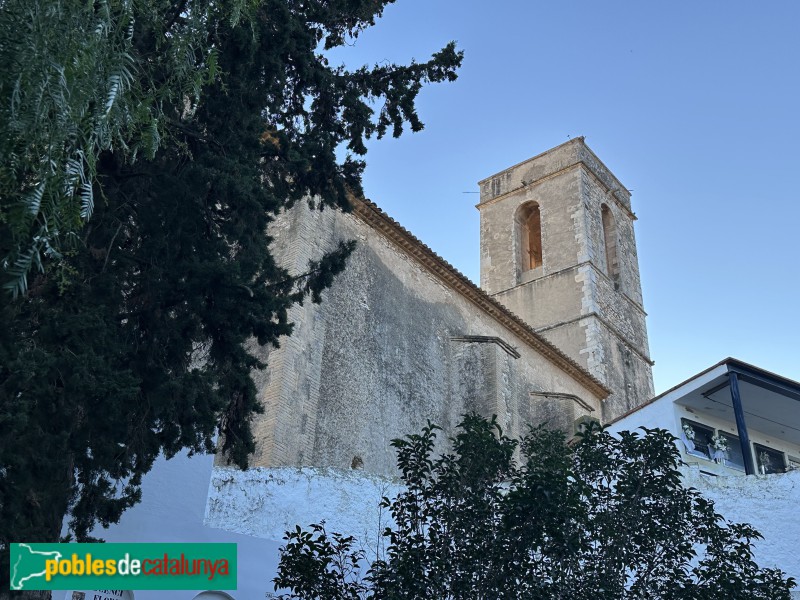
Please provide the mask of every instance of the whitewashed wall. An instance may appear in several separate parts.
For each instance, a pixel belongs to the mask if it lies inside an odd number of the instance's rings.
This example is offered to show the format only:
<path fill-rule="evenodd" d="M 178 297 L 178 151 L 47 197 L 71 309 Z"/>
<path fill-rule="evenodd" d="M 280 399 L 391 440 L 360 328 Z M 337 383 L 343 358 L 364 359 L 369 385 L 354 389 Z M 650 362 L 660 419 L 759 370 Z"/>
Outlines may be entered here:
<path fill-rule="evenodd" d="M 324 519 L 329 530 L 356 535 L 371 550 L 379 528 L 388 525 L 388 516 L 376 508 L 381 496 L 395 494 L 397 489 L 381 478 L 366 476 L 357 472 L 318 471 L 311 469 L 256 469 L 245 472 L 217 468 L 212 470 L 212 458 L 180 456 L 170 461 L 160 460 L 144 480 L 143 502 L 124 514 L 120 524 L 94 533 L 111 542 L 233 542 L 238 544 L 238 590 L 227 590 L 235 600 L 263 599 L 272 589 L 271 579 L 276 574 L 281 533 L 295 524 L 307 525 Z M 755 544 L 756 559 L 760 565 L 780 568 L 800 581 L 800 554 L 796 551 L 800 536 L 800 520 L 796 514 L 800 499 L 800 471 L 763 477 L 709 477 L 690 469 L 686 476 L 686 484 L 696 488 L 715 502 L 718 511 L 731 521 L 752 523 L 766 538 Z M 190 591 L 137 591 L 135 600 L 193 600 L 199 593 Z M 64 595 L 56 592 L 52 598 L 60 600 Z M 650 417 L 655 418 L 655 406 Z"/>
<path fill-rule="evenodd" d="M 392 524 L 388 510 L 378 507 L 383 497 L 395 498 L 401 487 L 386 478 L 356 470 L 345 471 L 333 469 L 299 468 L 255 468 L 243 471 L 237 469 L 216 467 L 212 476 L 205 522 L 208 526 L 257 537 L 280 540 L 285 531 L 294 529 L 297 524 L 306 529 L 310 524 L 324 522 L 327 531 L 354 536 L 371 555 L 381 542 L 381 531 Z"/>
<path fill-rule="evenodd" d="M 800 471 L 763 476 L 711 477 L 701 474 L 695 469 L 690 469 L 685 478 L 686 485 L 696 488 L 706 497 L 714 501 L 717 511 L 730 521 L 751 523 L 765 538 L 754 543 L 756 562 L 763 567 L 779 568 L 800 582 L 800 552 L 797 547 L 800 542 L 800 518 L 797 513 L 800 502 Z"/>
<path fill-rule="evenodd" d="M 238 551 L 238 590 L 226 590 L 236 600 L 262 599 L 274 589 L 271 580 L 277 572 L 279 541 L 251 537 L 205 526 L 204 519 L 214 458 L 206 455 L 188 457 L 184 454 L 168 460 L 160 458 L 143 480 L 143 501 L 123 514 L 120 523 L 107 529 L 97 529 L 92 534 L 109 542 L 199 542 L 236 543 Z M 201 591 L 135 591 L 135 600 L 193 600 Z M 63 600 L 65 592 L 53 592 L 53 600 Z M 207 595 L 200 598 L 212 598 Z"/>

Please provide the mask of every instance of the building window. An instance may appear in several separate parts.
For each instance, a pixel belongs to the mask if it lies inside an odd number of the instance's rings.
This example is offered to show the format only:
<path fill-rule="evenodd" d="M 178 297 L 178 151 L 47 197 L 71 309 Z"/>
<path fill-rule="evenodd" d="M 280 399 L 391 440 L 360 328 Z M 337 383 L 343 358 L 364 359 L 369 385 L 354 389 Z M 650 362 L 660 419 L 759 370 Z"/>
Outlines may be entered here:
<path fill-rule="evenodd" d="M 522 273 L 542 266 L 542 253 L 541 220 L 539 205 L 535 202 L 530 202 L 522 205 L 518 211 L 516 219 L 520 252 L 520 263 Z"/>
<path fill-rule="evenodd" d="M 687 449 L 687 453 L 696 456 L 702 457 L 710 460 L 714 453 L 713 441 L 714 429 L 688 419 L 681 419 L 682 424 L 683 436 Z"/>
<path fill-rule="evenodd" d="M 618 289 L 619 283 L 619 265 L 617 249 L 617 236 L 615 220 L 611 211 L 607 205 L 602 204 L 601 209 L 601 213 L 603 233 L 603 239 L 605 248 L 606 260 L 606 273 L 615 282 L 615 289 Z"/>
<path fill-rule="evenodd" d="M 786 471 L 786 465 L 783 453 L 769 447 L 754 443 L 753 445 L 758 472 L 762 474 L 783 473 Z"/>
<path fill-rule="evenodd" d="M 725 449 L 714 443 L 715 429 L 692 420 L 682 418 L 680 439 L 683 441 L 687 454 L 719 462 L 730 468 L 745 471 L 745 463 L 739 437 L 720 430 L 715 433 L 725 441 Z M 753 442 L 752 446 L 757 472 L 763 474 L 783 473 L 794 468 L 800 468 L 800 460 L 789 455 L 788 462 L 786 455 L 781 451 Z"/>
<path fill-rule="evenodd" d="M 740 440 L 738 436 L 737 436 L 720 431 L 720 435 L 726 440 L 728 447 L 725 453 L 726 455 L 724 461 L 725 466 L 726 466 L 743 471 L 745 470 L 744 458 L 742 452 Z"/>

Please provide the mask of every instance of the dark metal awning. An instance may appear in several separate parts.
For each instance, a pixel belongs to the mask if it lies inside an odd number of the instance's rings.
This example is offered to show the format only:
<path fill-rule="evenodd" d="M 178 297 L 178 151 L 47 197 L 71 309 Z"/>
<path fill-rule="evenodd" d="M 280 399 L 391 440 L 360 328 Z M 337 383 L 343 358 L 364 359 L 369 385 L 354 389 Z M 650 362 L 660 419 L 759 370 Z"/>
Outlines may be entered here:
<path fill-rule="evenodd" d="M 795 445 L 800 445 L 800 383 L 729 357 L 705 372 L 715 376 L 676 400 L 677 404 L 687 407 L 697 414 L 704 414 L 720 419 L 736 422 L 743 449 L 748 446 L 748 429 L 756 430 L 770 438 L 786 441 Z M 747 474 L 754 472 L 752 456 L 749 450 L 745 454 Z"/>

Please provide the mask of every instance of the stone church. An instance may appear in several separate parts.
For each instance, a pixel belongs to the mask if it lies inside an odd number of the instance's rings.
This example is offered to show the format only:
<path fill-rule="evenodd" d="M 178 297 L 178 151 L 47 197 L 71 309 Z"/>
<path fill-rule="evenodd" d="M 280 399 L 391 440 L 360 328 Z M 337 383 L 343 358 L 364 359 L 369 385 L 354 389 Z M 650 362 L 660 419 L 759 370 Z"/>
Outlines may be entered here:
<path fill-rule="evenodd" d="M 293 308 L 294 332 L 276 349 L 261 349 L 270 367 L 254 374 L 265 410 L 253 424 L 258 446 L 246 471 L 227 466 L 223 458 L 199 455 L 160 460 L 143 481 L 143 502 L 127 511 L 118 525 L 94 533 L 110 542 L 234 542 L 238 548 L 238 589 L 225 592 L 135 591 L 135 600 L 181 600 L 262 598 L 271 591 L 284 531 L 324 521 L 328 530 L 355 536 L 368 549 L 378 551 L 388 518 L 379 501 L 399 492 L 392 439 L 419 431 L 429 419 L 449 434 L 467 411 L 497 416 L 504 431 L 514 437 L 525 433 L 529 425 L 545 423 L 571 434 L 586 418 L 606 422 L 652 399 L 653 388 L 629 193 L 579 137 L 479 182 L 481 287 L 474 284 L 371 202 L 354 199 L 352 212 L 314 211 L 299 205 L 273 222 L 274 253 L 296 275 L 342 240 L 358 240 L 357 248 L 319 305 L 309 303 Z"/>
<path fill-rule="evenodd" d="M 253 425 L 258 444 L 252 466 L 358 468 L 377 475 L 393 475 L 395 458 L 390 440 L 420 430 L 429 419 L 449 433 L 466 411 L 497 416 L 504 431 L 513 436 L 524 434 L 528 426 L 545 422 L 572 434 L 577 423 L 588 418 L 605 422 L 649 400 L 654 394 L 634 232 L 630 193 L 588 147 L 583 138 L 577 138 L 480 181 L 480 288 L 369 201 L 353 199 L 353 212 L 315 211 L 301 205 L 280 216 L 273 228 L 276 258 L 296 275 L 342 240 L 357 239 L 358 246 L 320 305 L 307 303 L 290 314 L 296 329 L 278 348 L 267 352 L 268 371 L 255 374 L 265 411 Z"/>

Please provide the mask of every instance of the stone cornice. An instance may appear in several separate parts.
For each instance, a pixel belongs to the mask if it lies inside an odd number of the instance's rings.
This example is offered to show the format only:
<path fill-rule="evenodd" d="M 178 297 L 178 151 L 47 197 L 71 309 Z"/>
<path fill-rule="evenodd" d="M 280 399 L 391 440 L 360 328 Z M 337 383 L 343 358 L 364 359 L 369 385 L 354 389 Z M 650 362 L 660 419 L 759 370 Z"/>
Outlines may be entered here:
<path fill-rule="evenodd" d="M 552 344 L 533 330 L 530 326 L 500 303 L 492 298 L 461 273 L 388 215 L 372 202 L 350 196 L 352 213 L 384 236 L 444 284 L 490 316 L 562 370 L 574 378 L 600 399 L 606 398 L 611 392 L 605 385 Z"/>
<path fill-rule="evenodd" d="M 585 167 L 585 164 L 580 161 L 572 163 L 535 180 L 519 186 L 498 195 L 492 198 L 478 203 L 475 207 L 480 210 L 487 206 L 501 201 L 509 197 L 514 195 L 523 190 L 531 189 L 549 180 L 557 177 L 571 170 L 575 170 L 582 165 Z"/>
<path fill-rule="evenodd" d="M 488 200 L 479 203 L 474 207 L 479 210 L 515 195 L 521 191 L 533 189 L 546 182 L 572 170 L 580 168 L 596 181 L 605 191 L 608 197 L 633 221 L 638 220 L 638 218 L 635 214 L 617 195 L 617 191 L 609 187 L 592 169 L 585 161 L 578 159 L 577 161 L 558 170 L 550 173 L 534 181 L 526 183 L 494 197 Z"/>
<path fill-rule="evenodd" d="M 595 311 L 593 311 L 574 318 L 536 329 L 540 333 L 555 329 L 586 319 L 594 317 L 599 321 L 615 336 L 626 345 L 641 358 L 651 366 L 655 365 L 655 362 L 644 352 L 638 348 L 636 344 L 629 340 L 606 319 Z"/>
<path fill-rule="evenodd" d="M 512 291 L 522 287 L 538 283 L 544 280 L 558 276 L 570 271 L 574 271 L 582 267 L 586 266 L 590 268 L 598 275 L 613 285 L 613 280 L 597 265 L 590 261 L 583 261 L 556 271 L 551 272 L 535 279 L 519 283 L 514 286 L 504 290 L 491 294 L 491 297 L 496 298 L 501 297 Z M 648 317 L 647 313 L 640 304 L 623 291 L 616 291 L 620 296 L 626 300 L 629 306 L 638 312 L 644 317 Z"/>

